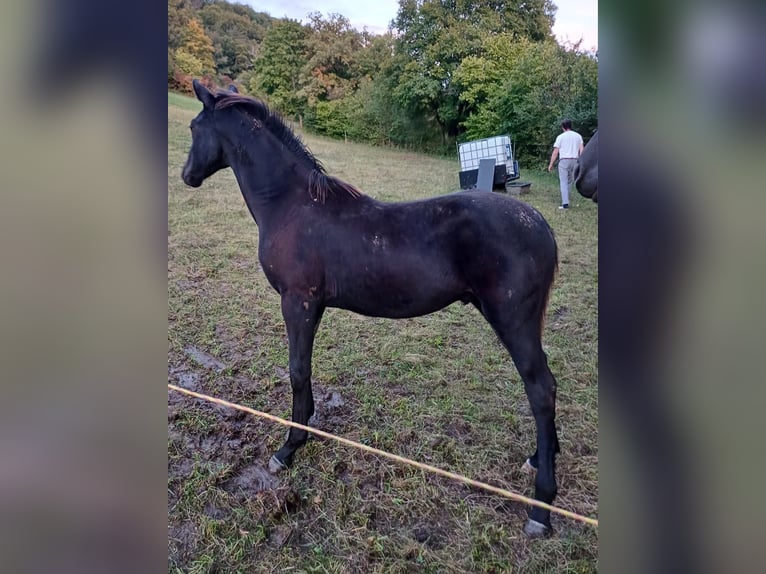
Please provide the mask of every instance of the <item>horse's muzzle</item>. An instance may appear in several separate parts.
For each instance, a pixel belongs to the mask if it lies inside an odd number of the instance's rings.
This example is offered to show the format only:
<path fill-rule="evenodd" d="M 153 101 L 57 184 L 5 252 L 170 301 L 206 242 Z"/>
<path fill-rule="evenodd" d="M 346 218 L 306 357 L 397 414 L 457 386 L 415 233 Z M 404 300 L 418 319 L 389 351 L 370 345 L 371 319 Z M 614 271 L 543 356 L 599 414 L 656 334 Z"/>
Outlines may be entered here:
<path fill-rule="evenodd" d="M 184 183 L 188 186 L 196 188 L 200 187 L 202 183 L 203 179 L 196 177 L 189 173 L 185 166 L 182 172 L 182 179 Z"/>

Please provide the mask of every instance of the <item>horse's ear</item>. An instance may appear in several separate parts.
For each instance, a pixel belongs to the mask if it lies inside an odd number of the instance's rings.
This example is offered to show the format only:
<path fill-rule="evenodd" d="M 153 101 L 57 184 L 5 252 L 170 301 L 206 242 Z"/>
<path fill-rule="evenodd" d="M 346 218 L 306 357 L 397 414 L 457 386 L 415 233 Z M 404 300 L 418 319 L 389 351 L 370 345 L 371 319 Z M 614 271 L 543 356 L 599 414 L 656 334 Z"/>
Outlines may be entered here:
<path fill-rule="evenodd" d="M 213 94 L 203 85 L 197 79 L 193 79 L 193 88 L 195 93 L 197 97 L 203 104 L 205 108 L 209 109 L 213 109 L 215 105 L 215 98 Z"/>
<path fill-rule="evenodd" d="M 230 84 L 228 88 L 229 92 L 236 93 L 238 94 L 239 92 L 237 88 L 234 84 Z"/>

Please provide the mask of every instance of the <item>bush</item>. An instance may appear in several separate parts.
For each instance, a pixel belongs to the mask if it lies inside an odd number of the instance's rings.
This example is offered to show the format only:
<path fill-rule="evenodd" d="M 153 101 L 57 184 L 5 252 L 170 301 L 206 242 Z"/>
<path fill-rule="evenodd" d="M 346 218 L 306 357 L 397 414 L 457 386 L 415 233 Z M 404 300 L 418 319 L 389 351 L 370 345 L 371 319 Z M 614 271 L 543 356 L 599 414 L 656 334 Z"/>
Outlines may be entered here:
<path fill-rule="evenodd" d="M 349 133 L 352 129 L 350 123 L 348 109 L 347 100 L 343 99 L 317 102 L 310 127 L 319 133 L 327 135 L 331 137 L 344 138 L 348 137 Z"/>
<path fill-rule="evenodd" d="M 203 64 L 197 57 L 187 52 L 182 48 L 180 48 L 175 51 L 175 64 L 177 69 L 183 74 L 195 76 L 201 76 L 203 72 Z"/>

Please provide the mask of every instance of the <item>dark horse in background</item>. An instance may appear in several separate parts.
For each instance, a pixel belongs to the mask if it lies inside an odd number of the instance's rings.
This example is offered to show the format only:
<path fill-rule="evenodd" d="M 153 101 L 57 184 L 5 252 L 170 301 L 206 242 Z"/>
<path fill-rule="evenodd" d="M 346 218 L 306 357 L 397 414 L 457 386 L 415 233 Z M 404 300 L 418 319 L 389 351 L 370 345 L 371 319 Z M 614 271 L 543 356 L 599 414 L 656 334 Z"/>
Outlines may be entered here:
<path fill-rule="evenodd" d="M 608 194 L 607 216 L 599 219 L 599 233 L 609 241 L 599 242 L 599 348 L 601 380 L 600 407 L 613 409 L 627 439 L 624 453 L 632 459 L 637 492 L 621 491 L 622 496 L 637 495 L 637 506 L 645 517 L 654 517 L 654 528 L 644 528 L 645 523 L 639 522 L 645 544 L 643 570 L 658 573 L 705 572 L 694 543 L 699 543 L 700 530 L 696 523 L 689 455 L 685 437 L 678 429 L 678 414 L 669 403 L 665 387 L 673 384 L 666 362 L 669 346 L 666 332 L 673 319 L 688 261 L 694 252 L 694 228 L 686 203 L 689 199 L 683 182 L 670 172 L 654 146 L 634 136 L 629 145 L 618 135 L 605 150 L 607 170 L 603 178 L 613 191 Z M 598 134 L 597 130 L 583 150 L 575 176 L 575 185 L 581 195 L 598 202 Z M 666 517 L 684 517 L 683 527 Z"/>
<path fill-rule="evenodd" d="M 579 160 L 575 169 L 575 186 L 580 195 L 592 199 L 594 203 L 598 203 L 598 130 L 595 132 L 583 149 Z"/>
<path fill-rule="evenodd" d="M 593 202 L 598 202 L 598 131 L 596 131 L 584 148 L 574 172 L 575 183 L 575 187 L 582 196 L 592 199 Z"/>
<path fill-rule="evenodd" d="M 537 451 L 526 461 L 536 470 L 535 499 L 551 504 L 556 496 L 555 457 L 559 447 L 555 424 L 556 383 L 541 344 L 544 317 L 557 266 L 557 248 L 552 230 L 536 210 L 524 203 L 500 194 L 472 191 L 403 203 L 382 203 L 362 194 L 354 186 L 327 175 L 320 164 L 280 118 L 259 101 L 230 92 L 213 93 L 195 80 L 194 89 L 204 108 L 191 123 L 192 143 L 182 177 L 187 186 L 199 187 L 208 176 L 231 166 L 249 210 L 259 228 L 259 260 L 270 284 L 279 294 L 289 342 L 289 372 L 293 392 L 292 421 L 306 425 L 314 410 L 311 380 L 314 337 L 326 306 L 345 309 L 368 316 L 402 318 L 429 314 L 457 301 L 473 304 L 493 328 L 509 352 L 523 380 L 537 429 Z M 269 465 L 273 473 L 290 465 L 297 449 L 307 441 L 307 431 L 291 428 L 286 442 L 272 458 Z M 551 533 L 550 511 L 531 506 L 525 532 L 533 537 Z"/>

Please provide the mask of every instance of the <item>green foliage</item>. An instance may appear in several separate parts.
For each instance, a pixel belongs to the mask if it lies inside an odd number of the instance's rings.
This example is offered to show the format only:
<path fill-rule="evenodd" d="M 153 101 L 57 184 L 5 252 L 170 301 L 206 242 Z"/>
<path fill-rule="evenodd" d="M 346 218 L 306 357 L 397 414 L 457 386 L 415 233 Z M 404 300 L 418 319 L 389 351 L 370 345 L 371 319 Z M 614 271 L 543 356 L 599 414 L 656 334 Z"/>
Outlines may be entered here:
<path fill-rule="evenodd" d="M 381 145 L 387 145 L 391 143 L 395 111 L 387 107 L 381 83 L 368 79 L 364 79 L 356 93 L 348 101 L 348 110 L 347 114 L 349 119 L 348 137 L 355 140 Z"/>
<path fill-rule="evenodd" d="M 307 26 L 288 19 L 277 20 L 248 6 L 220 0 L 168 0 L 168 79 L 170 88 L 189 92 L 192 77 L 206 76 L 224 86 L 233 79 L 245 91 L 264 98 L 271 106 L 292 119 L 301 118 L 307 128 L 335 137 L 454 155 L 455 142 L 507 133 L 513 137 L 516 155 L 524 167 L 542 164 L 548 157 L 562 117 L 572 118 L 574 128 L 587 138 L 597 127 L 598 66 L 596 56 L 580 51 L 579 46 L 559 47 L 551 32 L 557 7 L 549 0 L 401 0 L 392 31 L 381 36 L 358 31 L 340 14 L 311 13 Z"/>
<path fill-rule="evenodd" d="M 182 46 L 184 38 L 184 33 L 186 25 L 191 16 L 191 12 L 185 4 L 185 0 L 168 0 L 168 46 L 170 51 L 173 52 Z"/>
<path fill-rule="evenodd" d="M 471 99 L 462 98 L 461 86 L 455 84 L 455 77 L 464 60 L 482 57 L 484 39 L 502 33 L 510 42 L 526 39 L 540 41 L 550 39 L 555 8 L 549 0 L 516 1 L 470 0 L 447 2 L 436 0 L 402 0 L 394 25 L 398 32 L 397 57 L 405 61 L 393 95 L 410 116 L 427 116 L 440 126 L 443 147 L 451 148 L 450 142 L 461 135 L 466 120 L 471 110 Z"/>
<path fill-rule="evenodd" d="M 317 101 L 314 111 L 311 124 L 317 132 L 325 134 L 334 137 L 346 137 L 349 124 L 349 102 L 345 100 L 335 100 L 331 101 Z"/>
<path fill-rule="evenodd" d="M 268 30 L 260 46 L 259 55 L 255 62 L 255 68 L 249 86 L 251 91 L 266 98 L 269 103 L 287 116 L 301 115 L 305 109 L 305 98 L 299 93 L 305 81 L 303 70 L 307 63 L 306 42 L 308 30 L 296 21 L 285 19 L 277 22 Z"/>
<path fill-rule="evenodd" d="M 485 40 L 483 56 L 467 58 L 456 72 L 454 81 L 462 88 L 460 97 L 471 110 L 463 124 L 466 140 L 486 137 L 500 133 L 510 133 L 515 141 L 517 158 L 523 163 L 540 163 L 551 153 L 553 140 L 560 131 L 559 124 L 563 116 L 572 119 L 574 128 L 587 137 L 597 125 L 597 62 L 593 57 L 573 49 L 568 50 L 551 41 L 543 42 L 515 41 L 508 35 L 499 35 Z"/>
<path fill-rule="evenodd" d="M 389 32 L 382 35 L 373 35 L 366 31 L 361 34 L 362 48 L 357 56 L 359 65 L 359 73 L 362 78 L 367 78 L 374 79 L 380 76 L 384 68 L 391 60 L 395 45 L 395 41 L 393 35 Z"/>
<path fill-rule="evenodd" d="M 315 105 L 321 101 L 336 100 L 352 94 L 358 85 L 360 77 L 359 54 L 362 49 L 362 35 L 352 28 L 347 18 L 338 14 L 332 14 L 325 20 L 319 12 L 310 13 L 309 33 L 306 39 L 306 50 L 308 58 L 303 75 L 307 78 L 303 91 L 310 105 Z"/>
<path fill-rule="evenodd" d="M 258 47 L 272 23 L 271 17 L 264 13 L 255 12 L 251 7 L 238 4 L 231 4 L 227 2 L 216 1 L 210 3 L 206 3 L 199 12 L 200 18 L 215 47 L 215 59 L 216 71 L 220 74 L 235 78 L 244 72 L 252 69 Z"/>
<path fill-rule="evenodd" d="M 178 48 L 175 53 L 175 61 L 177 69 L 181 71 L 182 73 L 193 76 L 201 76 L 204 71 L 202 62 L 195 56 L 189 53 L 183 48 Z"/>
<path fill-rule="evenodd" d="M 396 57 L 406 61 L 393 96 L 410 115 L 427 115 L 439 125 L 444 143 L 448 135 L 455 136 L 462 118 L 456 91 L 452 81 L 452 76 L 462 60 L 476 52 L 481 44 L 481 30 L 469 12 L 471 3 L 444 3 L 433 0 L 418 2 L 414 0 L 402 0 L 394 25 L 399 34 L 396 49 Z"/>

